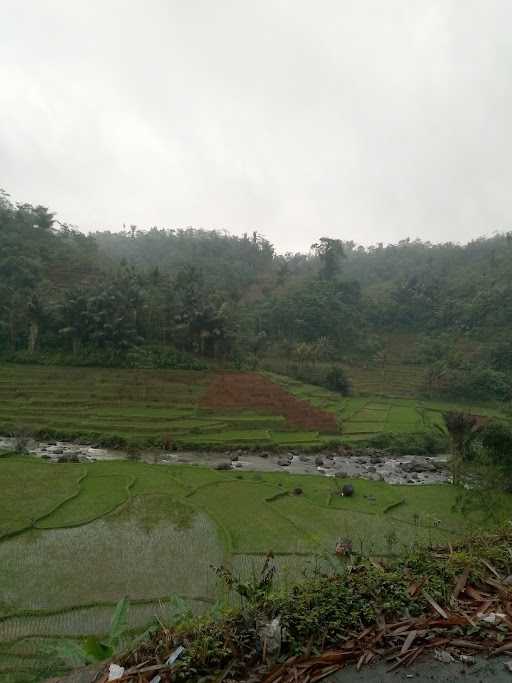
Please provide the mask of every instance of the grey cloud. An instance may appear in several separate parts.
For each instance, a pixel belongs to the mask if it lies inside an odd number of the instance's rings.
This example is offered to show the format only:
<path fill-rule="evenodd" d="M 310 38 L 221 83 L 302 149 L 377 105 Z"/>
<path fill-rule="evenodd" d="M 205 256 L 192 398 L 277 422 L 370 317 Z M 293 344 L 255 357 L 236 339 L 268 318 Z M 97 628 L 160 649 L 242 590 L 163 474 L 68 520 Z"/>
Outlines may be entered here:
<path fill-rule="evenodd" d="M 304 250 L 322 233 L 366 243 L 419 236 L 425 239 L 464 241 L 512 224 L 512 195 L 510 191 L 512 140 L 510 133 L 512 44 L 509 39 L 512 7 L 506 0 L 259 0 L 100 0 L 3 0 L 0 31 L 0 184 L 17 199 L 45 203 L 82 229 L 120 228 L 122 224 L 227 228 L 236 233 L 257 229 L 283 250 Z"/>

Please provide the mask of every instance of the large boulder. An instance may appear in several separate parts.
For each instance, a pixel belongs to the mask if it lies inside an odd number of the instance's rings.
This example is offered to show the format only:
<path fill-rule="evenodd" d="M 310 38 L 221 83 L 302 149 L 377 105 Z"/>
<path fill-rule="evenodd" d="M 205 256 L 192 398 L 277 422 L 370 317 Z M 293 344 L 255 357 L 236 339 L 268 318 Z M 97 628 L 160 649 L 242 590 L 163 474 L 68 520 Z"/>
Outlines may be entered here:
<path fill-rule="evenodd" d="M 342 488 L 342 495 L 345 497 L 351 497 L 354 493 L 354 487 L 350 484 L 345 484 Z"/>
<path fill-rule="evenodd" d="M 429 460 L 418 458 L 414 458 L 408 462 L 401 463 L 401 467 L 402 471 L 409 473 L 434 472 L 437 470 L 436 466 Z"/>
<path fill-rule="evenodd" d="M 232 466 L 230 462 L 223 462 L 215 464 L 213 468 L 216 470 L 231 470 Z"/>

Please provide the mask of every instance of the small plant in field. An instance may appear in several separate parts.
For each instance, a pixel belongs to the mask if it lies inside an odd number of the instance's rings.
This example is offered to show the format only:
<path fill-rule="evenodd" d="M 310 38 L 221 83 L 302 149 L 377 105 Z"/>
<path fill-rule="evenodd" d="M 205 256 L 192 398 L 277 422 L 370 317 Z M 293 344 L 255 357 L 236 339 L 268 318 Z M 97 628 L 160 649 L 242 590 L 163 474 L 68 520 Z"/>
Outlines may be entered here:
<path fill-rule="evenodd" d="M 259 604 L 264 597 L 269 594 L 272 588 L 277 568 L 273 560 L 273 555 L 270 551 L 266 557 L 265 561 L 259 575 L 253 575 L 249 581 L 243 581 L 237 577 L 228 569 L 222 566 L 215 569 L 217 575 L 224 583 L 229 588 L 233 590 L 245 600 L 252 604 Z"/>
<path fill-rule="evenodd" d="M 161 627 L 168 629 L 182 629 L 191 623 L 194 618 L 194 614 L 189 605 L 182 597 L 173 593 L 167 603 L 163 604 L 161 602 L 162 615 L 155 618 L 156 623 Z"/>
<path fill-rule="evenodd" d="M 385 539 L 387 547 L 388 553 L 392 554 L 394 546 L 395 546 L 398 541 L 398 537 L 394 529 L 392 529 L 385 535 Z"/>
<path fill-rule="evenodd" d="M 111 620 L 110 630 L 107 638 L 100 640 L 94 636 L 89 636 L 81 645 L 73 642 L 66 642 L 60 647 L 58 653 L 60 658 L 76 664 L 99 662 L 111 658 L 120 647 L 128 629 L 127 615 L 129 603 L 126 597 L 118 601 Z"/>
<path fill-rule="evenodd" d="M 18 454 L 24 454 L 28 452 L 28 447 L 30 440 L 30 434 L 25 428 L 21 427 L 17 427 L 12 431 L 11 435 L 14 440 L 14 452 Z"/>

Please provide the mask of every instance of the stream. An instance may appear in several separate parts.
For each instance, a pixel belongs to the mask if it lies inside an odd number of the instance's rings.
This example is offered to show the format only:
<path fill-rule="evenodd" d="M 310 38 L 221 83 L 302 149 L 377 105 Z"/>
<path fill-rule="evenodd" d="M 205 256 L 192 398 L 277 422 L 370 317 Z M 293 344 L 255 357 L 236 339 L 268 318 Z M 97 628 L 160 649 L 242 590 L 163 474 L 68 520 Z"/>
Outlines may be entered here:
<path fill-rule="evenodd" d="M 422 485 L 446 483 L 450 481 L 446 454 L 433 456 L 394 455 L 375 449 L 358 449 L 353 454 L 341 453 L 331 449 L 313 454 L 290 450 L 286 453 L 276 453 L 265 451 L 256 452 L 239 449 L 221 452 L 203 451 L 162 451 L 154 449 L 142 450 L 138 452 L 137 458 L 149 464 L 177 465 L 182 464 L 207 466 L 214 469 L 269 472 L 286 471 L 292 474 L 307 474 L 327 477 L 356 478 L 386 482 L 394 485 L 407 484 Z M 26 447 L 27 453 L 54 463 L 70 461 L 90 463 L 103 460 L 126 459 L 130 457 L 124 450 L 104 448 L 97 448 L 92 445 L 61 441 L 42 441 L 30 440 Z M 0 451 L 14 451 L 16 439 L 7 437 L 0 437 Z"/>

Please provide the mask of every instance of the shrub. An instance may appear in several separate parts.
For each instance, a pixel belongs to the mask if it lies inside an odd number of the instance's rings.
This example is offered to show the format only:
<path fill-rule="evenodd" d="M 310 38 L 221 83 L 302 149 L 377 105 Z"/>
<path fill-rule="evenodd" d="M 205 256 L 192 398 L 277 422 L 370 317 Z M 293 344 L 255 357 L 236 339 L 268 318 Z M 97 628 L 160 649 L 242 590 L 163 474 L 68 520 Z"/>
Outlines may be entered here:
<path fill-rule="evenodd" d="M 343 369 L 339 366 L 334 365 L 326 372 L 326 386 L 330 389 L 338 392 L 345 396 L 349 395 L 352 389 L 350 380 Z"/>
<path fill-rule="evenodd" d="M 491 347 L 489 354 L 489 360 L 493 369 L 500 371 L 512 370 L 512 342 L 507 341 L 494 345 L 496 346 Z"/>
<path fill-rule="evenodd" d="M 482 431 L 482 444 L 494 463 L 502 465 L 508 463 L 509 469 L 512 464 L 512 429 L 506 424 L 495 421 L 488 424 Z"/>
<path fill-rule="evenodd" d="M 345 396 L 350 394 L 352 390 L 351 382 L 342 367 L 334 364 L 329 366 L 321 365 L 301 365 L 297 363 L 283 361 L 274 359 L 265 361 L 265 369 L 269 370 L 273 372 L 291 377 L 305 383 L 320 386 L 340 393 Z"/>
<path fill-rule="evenodd" d="M 484 366 L 477 366 L 469 368 L 449 370 L 445 377 L 445 392 L 453 396 L 460 396 L 466 399 L 483 400 L 491 400 L 506 401 L 512 399 L 512 380 L 507 374 Z"/>

